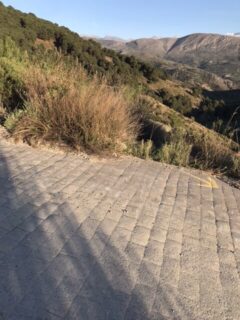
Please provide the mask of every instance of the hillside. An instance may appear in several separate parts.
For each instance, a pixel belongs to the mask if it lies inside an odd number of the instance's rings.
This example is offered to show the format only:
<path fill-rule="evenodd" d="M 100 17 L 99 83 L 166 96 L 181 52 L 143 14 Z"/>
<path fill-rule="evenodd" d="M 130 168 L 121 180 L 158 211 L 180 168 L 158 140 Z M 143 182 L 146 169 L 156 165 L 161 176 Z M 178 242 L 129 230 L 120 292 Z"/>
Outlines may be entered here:
<path fill-rule="evenodd" d="M 240 54 L 240 38 L 236 37 L 226 36 L 211 34 L 195 34 L 178 39 L 167 53 L 167 58 L 174 61 L 189 64 L 217 74 L 223 78 L 232 80 L 238 83 L 240 82 L 240 68 L 239 64 Z"/>
<path fill-rule="evenodd" d="M 167 76 L 174 80 L 180 81 L 186 85 L 193 87 L 201 87 L 208 90 L 212 91 L 221 90 L 226 90 L 233 89 L 238 87 L 234 81 L 225 79 L 211 72 L 195 67 L 185 64 L 175 62 L 168 60 L 164 60 L 158 63 L 164 71 L 166 72 Z"/>
<path fill-rule="evenodd" d="M 133 54 L 139 57 L 143 57 L 150 60 L 157 61 L 164 58 L 168 51 L 174 44 L 178 38 L 163 38 L 159 39 L 151 38 L 145 38 L 128 41 L 122 42 L 124 41 L 110 40 L 106 39 L 96 38 L 96 41 L 102 44 L 104 47 L 109 48 L 116 50 L 121 50 L 122 53 L 127 54 Z"/>
<path fill-rule="evenodd" d="M 28 52 L 34 52 L 37 45 L 43 46 L 49 49 L 56 49 L 66 55 L 78 60 L 87 71 L 88 73 L 93 74 L 97 73 L 108 77 L 112 83 L 131 83 L 135 85 L 141 83 L 150 82 L 165 76 L 164 72 L 160 68 L 156 69 L 149 64 L 139 61 L 133 58 L 130 59 L 111 50 L 102 48 L 98 43 L 92 40 L 81 38 L 78 34 L 73 32 L 66 28 L 42 19 L 37 18 L 34 14 L 30 13 L 29 14 L 23 13 L 11 7 L 5 7 L 0 1 L 0 39 L 9 36 L 18 44 L 20 48 L 28 50 Z"/>
<path fill-rule="evenodd" d="M 213 73 L 225 79 L 233 81 L 238 86 L 240 86 L 240 68 L 239 64 L 240 54 L 240 38 L 236 36 L 226 36 L 214 34 L 192 34 L 181 38 L 140 39 L 128 42 L 109 41 L 97 39 L 103 46 L 123 52 L 125 54 L 133 54 L 149 61 L 158 62 L 163 60 L 167 60 L 188 65 L 194 67 Z"/>
<path fill-rule="evenodd" d="M 82 151 L 115 155 L 124 153 L 182 166 L 189 166 L 212 170 L 234 177 L 240 177 L 239 153 L 239 121 L 235 119 L 237 114 L 235 103 L 238 101 L 238 93 L 232 106 L 232 101 L 224 101 L 224 92 L 217 96 L 199 84 L 176 80 L 166 75 L 166 68 L 162 65 L 150 64 L 131 56 L 124 55 L 102 47 L 93 40 L 84 39 L 66 28 L 38 18 L 32 14 L 26 14 L 0 4 L 0 122 L 7 130 L 10 137 L 17 141 L 23 141 L 31 145 L 45 144 L 77 152 Z M 170 38 L 162 44 L 161 51 L 168 50 L 172 43 Z M 234 123 L 230 119 L 234 113 Z M 226 124 L 230 130 L 225 130 Z"/>

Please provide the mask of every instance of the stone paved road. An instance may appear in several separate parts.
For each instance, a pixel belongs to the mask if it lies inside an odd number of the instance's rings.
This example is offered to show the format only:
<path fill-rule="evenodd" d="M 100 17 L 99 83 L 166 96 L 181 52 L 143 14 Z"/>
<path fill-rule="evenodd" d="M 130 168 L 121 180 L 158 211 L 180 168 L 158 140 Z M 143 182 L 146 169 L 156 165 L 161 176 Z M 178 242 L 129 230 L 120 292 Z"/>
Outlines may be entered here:
<path fill-rule="evenodd" d="M 198 180 L 194 175 L 206 180 L 205 174 L 190 172 L 152 162 L 130 159 L 99 161 L 85 160 L 72 155 L 67 156 L 46 151 L 34 150 L 25 146 L 15 146 L 0 142 L 0 320 L 51 320 L 55 319 L 78 320 L 155 320 L 168 319 L 199 320 L 214 319 L 240 320 L 240 192 L 217 180 L 218 188 L 208 188 L 203 180 Z"/>

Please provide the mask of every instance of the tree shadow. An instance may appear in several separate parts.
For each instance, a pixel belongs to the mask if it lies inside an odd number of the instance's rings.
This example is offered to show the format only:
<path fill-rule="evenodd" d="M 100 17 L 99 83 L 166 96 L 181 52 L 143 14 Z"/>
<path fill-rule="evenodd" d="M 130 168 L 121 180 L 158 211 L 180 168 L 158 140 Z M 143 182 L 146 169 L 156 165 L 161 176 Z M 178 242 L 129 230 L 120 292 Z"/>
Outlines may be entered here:
<path fill-rule="evenodd" d="M 22 161 L 25 157 L 30 156 L 32 151 L 26 152 L 25 148 L 17 148 L 16 152 L 11 146 L 0 144 L 0 293 L 0 320 L 49 320 L 56 319 L 99 320 L 140 319 L 144 320 L 157 319 L 168 319 L 160 313 L 163 308 L 173 319 L 180 319 L 178 314 L 185 314 L 184 319 L 193 319 L 192 315 L 187 312 L 178 300 L 176 292 L 158 283 L 158 277 L 151 273 L 151 269 L 145 268 L 146 277 L 152 277 L 156 284 L 152 288 L 148 283 L 142 284 L 137 283 L 140 268 L 143 262 L 143 248 L 130 242 L 131 231 L 118 226 L 118 219 L 105 218 L 112 205 L 106 206 L 106 193 L 96 197 L 97 201 L 91 206 L 86 202 L 93 193 L 98 194 L 105 185 L 95 181 L 85 185 L 89 188 L 84 193 L 78 193 L 77 202 L 74 207 L 71 197 L 57 188 L 58 184 L 51 176 L 45 179 L 35 164 L 40 163 L 38 154 L 27 164 L 26 160 Z M 46 164 L 41 161 L 41 169 L 46 171 L 48 167 L 47 163 L 51 162 L 50 171 L 59 168 L 65 157 L 52 156 L 53 162 L 46 156 Z M 119 178 L 119 172 L 113 173 L 111 179 L 112 187 Z M 151 313 L 152 305 L 158 300 L 159 312 Z M 85 172 L 82 168 L 83 176 L 88 174 L 89 168 L 87 164 Z M 101 176 L 104 170 L 101 169 L 94 174 Z M 178 309 L 173 313 L 176 303 Z M 24 178 L 20 177 L 24 171 Z M 62 185 L 60 189 L 67 187 Z"/>

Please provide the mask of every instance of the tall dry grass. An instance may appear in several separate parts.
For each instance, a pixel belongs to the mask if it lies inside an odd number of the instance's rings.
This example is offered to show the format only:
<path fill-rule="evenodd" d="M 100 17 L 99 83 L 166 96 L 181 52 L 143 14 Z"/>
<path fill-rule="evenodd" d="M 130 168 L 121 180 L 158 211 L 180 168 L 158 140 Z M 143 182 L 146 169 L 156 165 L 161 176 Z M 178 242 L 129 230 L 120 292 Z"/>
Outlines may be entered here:
<path fill-rule="evenodd" d="M 99 152 L 105 150 L 118 151 L 123 148 L 135 138 L 137 129 L 136 122 L 133 115 L 131 107 L 131 103 L 125 94 L 124 90 L 109 87 L 104 79 L 99 80 L 98 78 L 89 79 L 79 66 L 73 69 L 67 69 L 64 65 L 60 64 L 50 69 L 44 70 L 37 66 L 33 66 L 26 71 L 24 80 L 26 89 L 26 107 L 19 122 L 15 124 L 13 134 L 15 138 L 21 138 L 27 141 L 31 144 L 38 141 L 57 142 L 64 143 L 75 149 L 79 149 L 84 148 L 92 151 Z"/>
<path fill-rule="evenodd" d="M 183 130 L 179 129 L 174 131 L 177 131 L 172 135 L 171 140 L 166 143 L 155 153 L 154 158 L 155 160 L 179 166 L 183 166 L 185 167 L 189 166 L 190 162 L 191 155 L 192 149 L 192 143 L 191 145 L 187 139 L 187 133 Z"/>
<path fill-rule="evenodd" d="M 232 141 L 227 139 L 217 140 L 215 136 L 210 134 L 206 132 L 201 134 L 195 135 L 194 140 L 194 152 L 196 153 L 194 158 L 194 162 L 196 166 L 202 169 L 213 169 L 219 172 L 236 178 L 240 178 L 240 159 L 237 153 L 232 150 Z"/>
<path fill-rule="evenodd" d="M 142 119 L 153 120 L 154 124 L 159 123 L 159 127 L 168 126 L 172 129 L 168 135 L 165 143 L 160 129 L 158 132 L 158 140 L 164 142 L 160 147 L 153 145 L 151 157 L 155 160 L 182 166 L 189 166 L 205 170 L 212 170 L 217 173 L 227 175 L 239 179 L 240 177 L 240 163 L 239 144 L 231 139 L 206 128 L 203 126 L 185 117 L 148 96 L 140 96 L 138 111 Z M 146 138 L 151 139 L 152 132 L 147 127 Z"/>

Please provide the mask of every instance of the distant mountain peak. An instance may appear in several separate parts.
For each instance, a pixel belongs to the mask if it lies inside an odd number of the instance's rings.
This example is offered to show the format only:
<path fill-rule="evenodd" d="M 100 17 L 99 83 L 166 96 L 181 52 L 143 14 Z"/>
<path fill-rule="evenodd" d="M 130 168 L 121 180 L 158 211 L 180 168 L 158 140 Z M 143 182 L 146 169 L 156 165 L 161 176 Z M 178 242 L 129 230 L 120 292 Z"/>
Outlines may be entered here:
<path fill-rule="evenodd" d="M 131 40 L 126 40 L 119 37 L 111 36 L 107 35 L 101 39 L 106 40 L 114 41 L 123 42 L 129 41 Z"/>
<path fill-rule="evenodd" d="M 240 37 L 240 32 L 236 32 L 238 33 L 227 33 L 228 36 L 231 36 Z"/>

